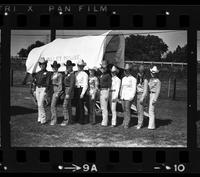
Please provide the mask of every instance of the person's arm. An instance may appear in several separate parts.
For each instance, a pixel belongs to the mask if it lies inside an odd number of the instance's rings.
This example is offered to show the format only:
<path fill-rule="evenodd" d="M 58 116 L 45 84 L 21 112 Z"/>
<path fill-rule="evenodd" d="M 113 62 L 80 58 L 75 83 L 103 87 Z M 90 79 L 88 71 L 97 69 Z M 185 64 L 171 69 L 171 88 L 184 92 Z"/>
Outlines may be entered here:
<path fill-rule="evenodd" d="M 146 79 L 144 79 L 144 89 L 141 100 L 142 102 L 147 95 L 148 87 L 148 80 Z"/>
<path fill-rule="evenodd" d="M 120 89 L 121 81 L 120 79 L 117 79 L 117 82 L 115 86 L 114 97 L 113 99 L 115 102 L 118 97 Z"/>
<path fill-rule="evenodd" d="M 156 102 L 159 96 L 161 88 L 161 81 L 159 79 L 158 81 L 155 94 L 154 101 L 155 102 Z"/>
<path fill-rule="evenodd" d="M 135 96 L 136 92 L 137 79 L 136 81 L 135 77 L 132 77 L 132 91 L 131 100 L 133 100 Z"/>
<path fill-rule="evenodd" d="M 75 74 L 73 72 L 70 77 L 70 84 L 69 93 L 68 91 L 69 97 L 71 95 L 73 88 L 74 90 L 75 84 Z"/>
<path fill-rule="evenodd" d="M 87 90 L 88 86 L 88 77 L 87 73 L 85 73 L 83 79 L 83 88 L 80 96 L 82 99 Z"/>
<path fill-rule="evenodd" d="M 58 80 L 58 92 L 60 93 L 62 90 L 62 74 L 60 72 Z"/>
<path fill-rule="evenodd" d="M 120 94 L 120 100 L 122 96 L 123 84 L 123 77 L 122 79 L 119 92 L 120 92 L 119 96 Z"/>
<path fill-rule="evenodd" d="M 107 77 L 107 81 L 108 87 L 110 89 L 112 85 L 112 78 L 108 73 Z"/>

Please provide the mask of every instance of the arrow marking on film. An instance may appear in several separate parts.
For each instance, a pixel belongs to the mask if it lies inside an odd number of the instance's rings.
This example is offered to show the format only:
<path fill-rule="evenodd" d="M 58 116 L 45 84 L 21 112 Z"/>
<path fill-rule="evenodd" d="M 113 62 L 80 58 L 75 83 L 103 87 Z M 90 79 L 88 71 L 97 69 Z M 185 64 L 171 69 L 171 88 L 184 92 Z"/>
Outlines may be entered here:
<path fill-rule="evenodd" d="M 68 170 L 72 170 L 73 172 L 81 169 L 82 168 L 74 164 L 72 164 L 72 167 L 63 167 L 63 169 Z"/>

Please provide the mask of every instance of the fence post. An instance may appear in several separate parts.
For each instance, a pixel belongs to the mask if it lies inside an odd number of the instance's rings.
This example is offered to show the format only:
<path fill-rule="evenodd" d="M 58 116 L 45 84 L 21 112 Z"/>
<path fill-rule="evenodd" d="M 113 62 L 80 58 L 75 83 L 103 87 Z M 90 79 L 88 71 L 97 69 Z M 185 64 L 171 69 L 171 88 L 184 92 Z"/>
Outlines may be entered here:
<path fill-rule="evenodd" d="M 174 78 L 174 82 L 173 95 L 173 100 L 175 100 L 176 96 L 176 77 Z"/>
<path fill-rule="evenodd" d="M 168 84 L 168 99 L 170 96 L 171 84 L 171 77 L 169 77 Z"/>
<path fill-rule="evenodd" d="M 13 69 L 11 69 L 10 72 L 10 85 L 13 86 Z"/>

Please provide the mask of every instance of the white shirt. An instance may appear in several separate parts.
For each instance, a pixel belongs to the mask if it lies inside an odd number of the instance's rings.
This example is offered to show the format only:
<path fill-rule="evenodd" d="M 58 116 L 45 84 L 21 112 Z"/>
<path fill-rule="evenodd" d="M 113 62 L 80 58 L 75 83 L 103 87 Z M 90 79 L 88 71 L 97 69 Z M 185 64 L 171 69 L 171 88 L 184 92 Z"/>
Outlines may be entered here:
<path fill-rule="evenodd" d="M 76 79 L 75 83 L 76 87 L 82 87 L 83 88 L 81 94 L 82 95 L 84 95 L 88 87 L 88 74 L 86 72 L 82 71 L 78 71 L 75 76 L 77 77 L 75 77 Z"/>
<path fill-rule="evenodd" d="M 117 76 L 113 76 L 112 79 L 111 94 L 112 92 L 112 99 L 117 99 L 118 97 L 119 92 L 121 83 L 121 81 Z"/>
<path fill-rule="evenodd" d="M 132 101 L 134 98 L 136 91 L 136 78 L 131 75 L 127 76 L 124 76 L 122 80 L 120 95 L 121 99 L 123 100 L 127 100 Z"/>

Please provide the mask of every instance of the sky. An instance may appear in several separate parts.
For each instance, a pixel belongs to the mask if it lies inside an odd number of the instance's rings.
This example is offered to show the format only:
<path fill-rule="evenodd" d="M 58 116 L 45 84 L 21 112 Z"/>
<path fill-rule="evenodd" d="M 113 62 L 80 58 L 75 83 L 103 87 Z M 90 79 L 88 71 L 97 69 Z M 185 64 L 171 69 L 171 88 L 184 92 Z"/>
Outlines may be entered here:
<path fill-rule="evenodd" d="M 11 56 L 17 56 L 17 54 L 21 48 L 27 48 L 30 44 L 35 43 L 35 41 L 39 40 L 45 43 L 51 42 L 50 41 L 50 30 L 12 30 L 11 33 Z M 124 34 L 125 37 L 127 37 L 131 34 L 137 34 L 146 35 L 150 34 L 151 35 L 155 35 L 161 38 L 168 46 L 168 50 L 173 51 L 175 50 L 178 45 L 183 46 L 188 43 L 187 42 L 187 31 L 167 30 L 117 30 Z M 81 36 L 88 35 L 99 35 L 104 33 L 108 30 L 57 30 L 56 33 L 56 38 L 65 38 Z M 199 40 L 200 38 L 200 33 L 199 35 Z"/>

